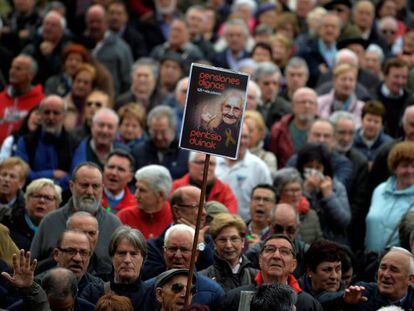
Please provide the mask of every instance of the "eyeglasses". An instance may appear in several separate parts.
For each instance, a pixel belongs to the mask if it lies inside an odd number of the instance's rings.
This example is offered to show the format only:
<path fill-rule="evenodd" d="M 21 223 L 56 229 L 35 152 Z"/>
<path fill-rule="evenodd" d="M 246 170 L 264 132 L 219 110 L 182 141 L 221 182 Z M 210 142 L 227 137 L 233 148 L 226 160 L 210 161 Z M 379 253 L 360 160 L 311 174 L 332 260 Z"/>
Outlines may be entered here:
<path fill-rule="evenodd" d="M 90 107 L 95 106 L 99 108 L 105 105 L 101 102 L 97 101 L 87 101 L 86 104 L 86 106 Z"/>
<path fill-rule="evenodd" d="M 66 254 L 67 254 L 72 257 L 76 256 L 79 253 L 81 257 L 86 258 L 90 256 L 91 252 L 92 251 L 83 249 L 79 250 L 74 248 L 58 248 L 60 251 Z"/>
<path fill-rule="evenodd" d="M 218 244 L 222 244 L 223 245 L 227 243 L 227 241 L 230 241 L 232 245 L 233 244 L 237 244 L 241 242 L 243 240 L 239 237 L 237 236 L 233 236 L 228 238 L 225 237 L 217 238 L 216 241 Z"/>
<path fill-rule="evenodd" d="M 174 283 L 173 285 L 172 283 L 171 290 L 176 294 L 182 292 L 185 287 L 185 285 L 181 283 Z M 190 291 L 193 296 L 196 292 L 196 286 L 194 285 L 192 285 Z"/>
<path fill-rule="evenodd" d="M 276 234 L 280 234 L 285 232 L 292 235 L 296 233 L 297 228 L 293 226 L 283 226 L 275 224 L 272 228 L 273 228 L 273 232 Z"/>
<path fill-rule="evenodd" d="M 273 203 L 274 201 L 274 199 L 269 197 L 255 196 L 253 196 L 252 199 L 252 201 L 257 202 L 264 201 L 262 202 L 269 203 Z"/>
<path fill-rule="evenodd" d="M 267 255 L 273 254 L 279 251 L 280 255 L 284 256 L 285 257 L 292 255 L 294 255 L 294 254 L 293 250 L 292 250 L 287 247 L 277 247 L 269 245 L 264 247 L 262 253 L 263 253 Z"/>
<path fill-rule="evenodd" d="M 55 197 L 50 195 L 35 194 L 31 194 L 30 197 L 36 200 L 40 200 L 43 199 L 48 202 L 52 202 L 55 201 Z"/>
<path fill-rule="evenodd" d="M 178 253 L 179 250 L 182 254 L 187 255 L 191 253 L 191 249 L 190 249 L 183 247 L 169 246 L 171 247 L 164 246 L 166 247 L 164 247 L 166 251 L 172 254 L 174 254 Z"/>
<path fill-rule="evenodd" d="M 391 29 L 383 29 L 380 31 L 384 34 L 390 34 L 392 35 L 396 33 L 396 31 Z"/>

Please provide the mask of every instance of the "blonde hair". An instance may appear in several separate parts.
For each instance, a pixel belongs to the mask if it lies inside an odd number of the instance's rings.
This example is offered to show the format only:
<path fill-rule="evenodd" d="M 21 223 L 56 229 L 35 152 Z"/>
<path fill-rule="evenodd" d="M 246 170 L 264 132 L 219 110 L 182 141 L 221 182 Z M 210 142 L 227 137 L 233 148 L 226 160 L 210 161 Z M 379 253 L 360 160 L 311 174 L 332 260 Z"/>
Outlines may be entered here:
<path fill-rule="evenodd" d="M 20 176 L 19 176 L 21 181 L 25 180 L 27 177 L 30 169 L 28 164 L 20 158 L 18 157 L 14 157 L 14 156 L 6 159 L 0 163 L 0 170 L 18 167 L 20 167 Z"/>
<path fill-rule="evenodd" d="M 246 233 L 247 227 L 244 221 L 243 220 L 239 215 L 235 215 L 227 213 L 220 213 L 216 215 L 215 215 L 210 225 L 209 231 L 213 239 L 216 239 L 217 237 L 224 228 L 229 227 L 235 227 L 238 231 L 241 237 L 244 237 Z"/>
<path fill-rule="evenodd" d="M 27 186 L 25 194 L 25 200 L 27 201 L 30 196 L 31 195 L 44 187 L 48 187 L 52 188 L 54 192 L 54 196 L 57 204 L 58 206 L 60 204 L 62 200 L 62 195 L 61 197 L 62 192 L 62 188 L 54 183 L 53 180 L 46 178 L 41 178 L 34 180 Z"/>
<path fill-rule="evenodd" d="M 350 71 L 354 71 L 356 75 L 358 71 L 357 67 L 354 66 L 346 63 L 343 63 L 336 65 L 333 70 L 333 77 L 334 79 L 341 75 L 342 74 Z"/>

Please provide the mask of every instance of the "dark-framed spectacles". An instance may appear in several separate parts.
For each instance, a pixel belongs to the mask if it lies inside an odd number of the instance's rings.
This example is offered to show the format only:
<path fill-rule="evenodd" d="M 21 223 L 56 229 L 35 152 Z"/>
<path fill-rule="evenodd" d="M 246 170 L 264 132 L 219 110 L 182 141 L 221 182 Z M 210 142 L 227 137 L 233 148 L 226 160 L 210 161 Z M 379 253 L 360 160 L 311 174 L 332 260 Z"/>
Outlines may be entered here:
<path fill-rule="evenodd" d="M 287 232 L 285 233 L 290 234 L 292 235 L 296 233 L 297 229 L 295 226 L 284 226 L 276 224 L 272 226 L 273 230 L 273 233 L 277 234 L 281 234 Z"/>
<path fill-rule="evenodd" d="M 32 193 L 34 194 L 30 194 L 30 197 L 36 200 L 40 200 L 43 199 L 48 202 L 52 202 L 55 201 L 56 198 L 55 197 L 51 195 L 46 195 L 38 194 Z"/>
<path fill-rule="evenodd" d="M 181 283 L 175 283 L 171 285 L 171 290 L 176 294 L 182 292 L 185 287 L 185 285 Z M 194 285 L 192 285 L 190 291 L 193 296 L 196 292 L 196 286 Z"/>
<path fill-rule="evenodd" d="M 74 248 L 60 248 L 59 246 L 58 250 L 72 257 L 77 256 L 75 255 L 79 253 L 81 257 L 86 258 L 90 256 L 92 251 L 83 249 L 79 250 Z"/>
<path fill-rule="evenodd" d="M 264 246 L 263 251 L 264 254 L 268 255 L 276 253 L 278 250 L 281 256 L 286 257 L 291 255 L 295 256 L 294 251 L 287 247 L 277 247 L 270 245 L 266 245 L 268 246 Z"/>

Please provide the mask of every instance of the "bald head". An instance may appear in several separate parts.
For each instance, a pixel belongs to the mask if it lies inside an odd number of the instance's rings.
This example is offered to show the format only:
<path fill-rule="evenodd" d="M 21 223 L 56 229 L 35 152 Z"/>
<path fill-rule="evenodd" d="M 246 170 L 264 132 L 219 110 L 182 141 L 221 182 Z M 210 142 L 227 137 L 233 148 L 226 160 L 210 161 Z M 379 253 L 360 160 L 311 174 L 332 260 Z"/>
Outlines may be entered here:
<path fill-rule="evenodd" d="M 51 134 L 56 135 L 60 134 L 62 129 L 65 115 L 65 103 L 61 97 L 56 95 L 51 95 L 43 99 L 39 107 L 40 108 L 42 129 L 43 131 Z"/>
<path fill-rule="evenodd" d="M 280 203 L 275 206 L 272 210 L 270 216 L 270 222 L 271 230 L 276 234 L 286 234 L 292 240 L 294 240 L 300 223 L 299 219 L 299 215 L 295 207 L 289 204 L 284 203 Z"/>
<path fill-rule="evenodd" d="M 101 41 L 104 37 L 105 33 L 108 28 L 106 17 L 106 12 L 104 8 L 100 5 L 92 5 L 88 10 L 86 14 L 86 25 L 90 38 L 96 42 Z"/>

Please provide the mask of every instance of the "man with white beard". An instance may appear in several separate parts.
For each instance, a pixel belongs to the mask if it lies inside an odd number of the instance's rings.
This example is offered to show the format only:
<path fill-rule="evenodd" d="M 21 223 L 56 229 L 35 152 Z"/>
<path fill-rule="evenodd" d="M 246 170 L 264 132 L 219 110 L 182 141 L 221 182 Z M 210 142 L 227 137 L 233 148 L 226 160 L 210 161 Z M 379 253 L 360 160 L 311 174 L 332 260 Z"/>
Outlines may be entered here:
<path fill-rule="evenodd" d="M 50 256 L 54 247 L 57 245 L 58 238 L 66 228 L 66 220 L 74 213 L 80 211 L 88 212 L 96 217 L 99 227 L 99 238 L 95 250 L 98 259 L 110 267 L 112 263 L 108 253 L 108 246 L 112 232 L 121 224 L 119 219 L 101 207 L 103 184 L 103 178 L 101 170 L 95 163 L 89 162 L 83 162 L 74 169 L 69 186 L 72 193 L 72 197 L 66 205 L 48 214 L 41 222 L 32 242 L 31 249 L 32 256 L 39 261 Z"/>
<path fill-rule="evenodd" d="M 353 147 L 354 136 L 356 131 L 354 117 L 351 113 L 344 111 L 337 111 L 331 115 L 330 120 L 334 127 L 334 149 L 339 153 L 347 157 L 352 163 L 353 168 L 350 183 L 349 194 L 353 194 L 348 196 L 352 215 L 351 225 L 348 228 L 362 228 L 365 224 L 365 217 L 369 203 L 370 197 L 366 196 L 366 191 L 368 176 L 368 162 L 366 157 L 359 151 Z M 357 229 L 358 233 L 351 229 L 349 233 L 349 237 L 351 245 L 354 249 L 358 249 L 364 245 L 360 236 L 361 231 Z"/>

